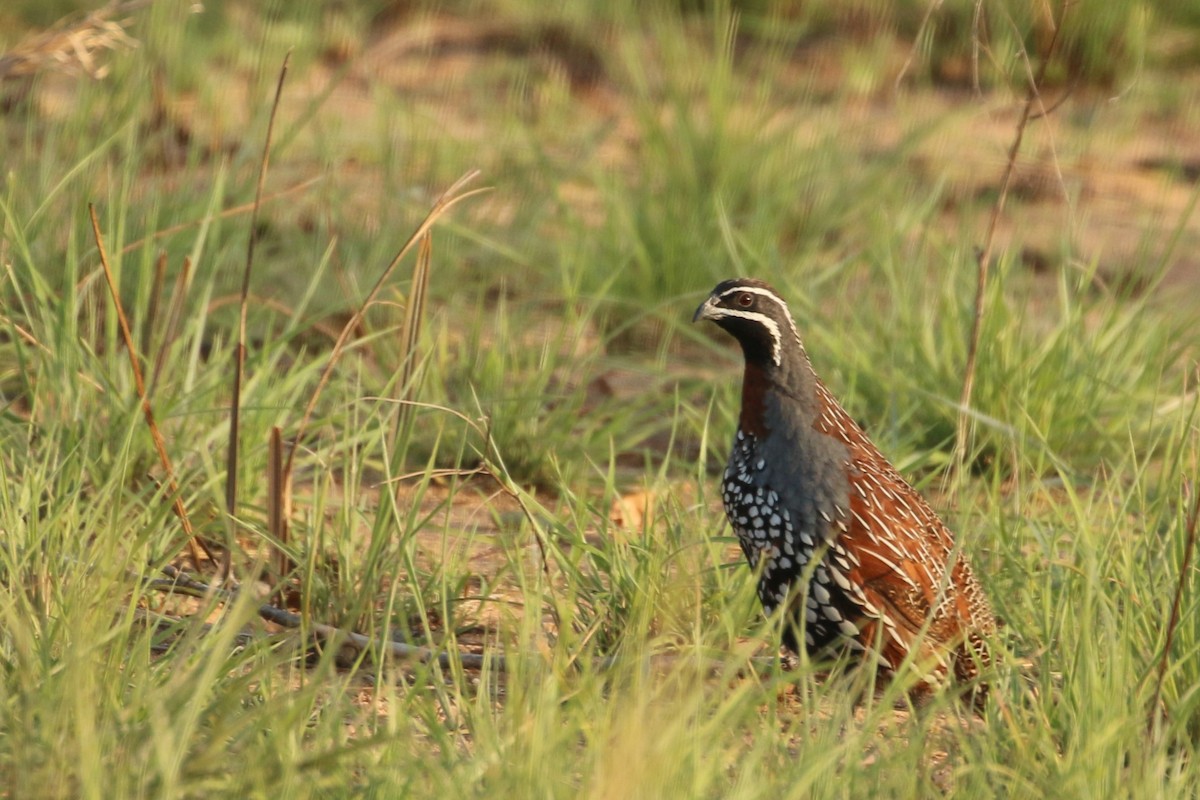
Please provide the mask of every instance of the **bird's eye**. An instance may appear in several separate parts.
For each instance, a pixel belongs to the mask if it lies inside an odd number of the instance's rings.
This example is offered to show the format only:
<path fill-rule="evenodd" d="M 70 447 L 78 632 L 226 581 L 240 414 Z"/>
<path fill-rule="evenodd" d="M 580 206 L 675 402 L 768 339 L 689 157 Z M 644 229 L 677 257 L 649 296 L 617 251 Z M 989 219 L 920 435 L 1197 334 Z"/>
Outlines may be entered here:
<path fill-rule="evenodd" d="M 752 293 L 746 292 L 742 292 L 736 298 L 736 304 L 743 308 L 748 308 L 754 304 L 754 297 Z"/>

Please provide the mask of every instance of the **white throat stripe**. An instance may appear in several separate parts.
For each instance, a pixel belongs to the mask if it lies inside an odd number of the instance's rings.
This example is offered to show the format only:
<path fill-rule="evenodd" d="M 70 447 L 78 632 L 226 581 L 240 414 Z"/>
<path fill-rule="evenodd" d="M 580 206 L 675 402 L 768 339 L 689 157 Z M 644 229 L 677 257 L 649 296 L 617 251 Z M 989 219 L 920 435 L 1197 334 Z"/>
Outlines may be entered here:
<path fill-rule="evenodd" d="M 719 297 L 724 298 L 732 294 L 745 293 L 755 294 L 769 299 L 778 305 L 784 318 L 787 322 L 797 342 L 800 342 L 799 334 L 786 303 L 772 290 L 760 287 L 743 285 L 734 287 L 723 292 Z M 741 312 L 731 309 L 721 309 L 724 313 L 733 316 L 761 321 L 770 329 L 774 338 L 773 359 L 777 367 L 781 364 L 781 340 L 778 325 L 772 320 L 764 315 L 753 312 Z"/>
<path fill-rule="evenodd" d="M 721 308 L 721 315 L 727 317 L 735 317 L 758 322 L 768 329 L 772 337 L 772 360 L 776 366 L 781 366 L 781 332 L 776 322 L 768 316 L 758 312 L 750 312 L 733 309 Z"/>

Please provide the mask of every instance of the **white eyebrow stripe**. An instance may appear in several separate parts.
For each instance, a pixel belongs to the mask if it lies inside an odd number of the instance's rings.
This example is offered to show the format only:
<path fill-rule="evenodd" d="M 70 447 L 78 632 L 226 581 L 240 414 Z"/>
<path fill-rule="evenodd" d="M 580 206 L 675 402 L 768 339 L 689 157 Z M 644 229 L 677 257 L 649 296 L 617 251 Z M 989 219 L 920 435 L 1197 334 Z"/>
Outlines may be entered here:
<path fill-rule="evenodd" d="M 777 293 L 770 289 L 753 286 L 740 285 L 727 290 L 719 295 L 722 299 L 732 294 L 741 293 L 752 293 L 770 299 L 780 306 L 781 311 L 797 341 L 800 341 L 799 334 L 787 304 Z M 780 342 L 777 325 L 772 327 L 776 335 L 776 343 Z M 781 363 L 778 355 L 778 348 L 775 348 L 776 355 L 775 362 L 777 366 Z M 744 316 L 742 313 L 737 316 Z"/>
<path fill-rule="evenodd" d="M 752 286 L 738 285 L 723 292 L 720 296 L 723 298 L 729 295 L 737 293 L 749 293 L 771 298 L 781 305 L 785 305 L 783 301 L 774 291 L 765 288 Z"/>
<path fill-rule="evenodd" d="M 769 331 L 773 339 L 772 346 L 772 360 L 776 366 L 781 366 L 781 334 L 778 324 L 768 316 L 757 312 L 748 312 L 726 308 L 720 308 L 722 316 L 739 318 L 762 323 Z"/>

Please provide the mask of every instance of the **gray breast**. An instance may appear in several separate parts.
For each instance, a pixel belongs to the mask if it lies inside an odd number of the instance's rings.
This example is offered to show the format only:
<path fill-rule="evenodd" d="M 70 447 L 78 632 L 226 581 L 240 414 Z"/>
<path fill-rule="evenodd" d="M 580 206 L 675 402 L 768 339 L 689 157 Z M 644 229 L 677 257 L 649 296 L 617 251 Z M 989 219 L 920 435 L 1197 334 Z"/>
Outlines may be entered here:
<path fill-rule="evenodd" d="M 757 594 L 768 615 L 784 603 L 819 550 L 824 558 L 813 570 L 803 605 L 795 608 L 796 624 L 804 616 L 805 645 L 814 652 L 858 632 L 854 621 L 859 615 L 857 606 L 845 592 L 847 564 L 842 560 L 835 540 L 842 529 L 847 506 L 845 472 L 832 449 L 819 455 L 828 461 L 803 464 L 796 460 L 807 448 L 794 448 L 782 464 L 771 455 L 776 436 L 763 442 L 739 430 L 721 486 L 725 511 L 751 567 L 760 570 Z"/>

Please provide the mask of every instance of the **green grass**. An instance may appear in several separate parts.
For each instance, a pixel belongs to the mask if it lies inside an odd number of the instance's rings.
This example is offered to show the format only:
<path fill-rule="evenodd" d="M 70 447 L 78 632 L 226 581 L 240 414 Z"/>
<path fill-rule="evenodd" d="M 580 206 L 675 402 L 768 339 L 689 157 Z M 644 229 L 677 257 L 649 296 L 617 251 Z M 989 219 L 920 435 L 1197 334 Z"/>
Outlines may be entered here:
<path fill-rule="evenodd" d="M 975 107 L 884 121 L 904 104 L 863 116 L 887 81 L 872 43 L 826 4 L 806 4 L 808 17 L 766 4 L 661 3 L 648 18 L 626 4 L 569 4 L 550 17 L 517 1 L 440 6 L 459 23 L 487 10 L 516 32 L 559 23 L 592 49 L 604 70 L 599 89 L 572 89 L 565 66 L 539 47 L 416 48 L 393 60 L 421 73 L 417 79 L 351 76 L 327 98 L 312 75 L 351 68 L 329 54 L 339 35 L 364 48 L 381 4 L 211 4 L 203 15 L 159 3 L 130 29 L 143 46 L 104 57 L 113 73 L 98 82 L 45 74 L 0 123 L 8 157 L 0 195 L 0 788 L 14 797 L 1068 797 L 1193 797 L 1200 788 L 1194 743 L 1200 727 L 1200 597 L 1189 574 L 1163 685 L 1161 731 L 1147 732 L 1167 623 L 1185 552 L 1187 504 L 1200 467 L 1194 367 L 1200 327 L 1194 303 L 1173 303 L 1155 284 L 1186 246 L 1187 218 L 1159 220 L 1129 271 L 1147 284 L 1114 282 L 1064 228 L 1046 275 L 1024 269 L 1020 237 L 1000 253 L 987 297 L 969 473 L 946 481 L 974 289 L 975 219 L 995 198 L 956 190 L 952 163 L 977 146 L 963 141 L 932 168 L 924 159 Z M 910 710 L 899 685 L 874 690 L 872 671 L 764 665 L 779 623 L 763 618 L 721 516 L 715 485 L 737 414 L 739 357 L 731 341 L 688 320 L 716 280 L 738 273 L 765 277 L 787 293 L 817 370 L 958 531 L 1006 625 L 1002 645 L 1031 666 L 998 665 L 989 707 L 975 716 L 949 695 Z M 266 443 L 272 425 L 292 436 L 341 326 L 441 190 L 474 166 L 493 190 L 458 207 L 435 229 L 429 303 L 419 353 L 419 407 L 397 437 L 399 333 L 409 289 L 406 263 L 351 339 L 298 450 L 291 542 L 293 604 L 306 619 L 439 648 L 505 654 L 507 671 L 397 662 L 387 651 L 311 647 L 305 630 L 268 633 L 254 612 L 266 550 Z M 225 543 L 232 527 L 223 515 L 230 371 L 249 215 L 217 216 L 251 200 L 276 72 L 287 47 L 295 47 L 266 191 L 321 180 L 262 207 L 242 412 L 236 603 L 166 594 L 153 584 L 185 545 L 140 407 L 86 217 L 94 202 L 142 357 L 185 505 L 202 536 Z M 1068 153 L 1103 130 L 1130 130 L 1187 82 L 1135 57 L 1138 93 L 1098 111 L 1050 120 Z M 1079 56 L 1068 65 L 1102 86 L 1115 76 L 1087 72 L 1119 21 L 1144 16 L 1149 50 L 1161 29 L 1148 4 L 1127 3 L 1073 32 Z M 940 55 L 968 47 L 954 8 L 921 43 L 915 76 L 936 83 Z M 616 497 L 652 489 L 657 513 L 644 530 L 617 530 L 608 513 Z M 841 30 L 835 80 L 801 69 L 796 47 Z M 926 4 L 904 4 L 881 36 L 909 45 Z M 154 83 L 176 102 L 169 125 L 155 125 Z M 1012 63 L 991 64 L 985 85 L 1010 86 Z M 1106 66 L 1131 81 L 1129 49 Z M 464 476 L 485 461 L 499 480 Z M 161 292 L 153 287 L 160 253 L 167 267 Z M 888 123 L 886 148 L 867 129 Z M 1193 24 L 1162 11 L 1162 26 Z"/>

